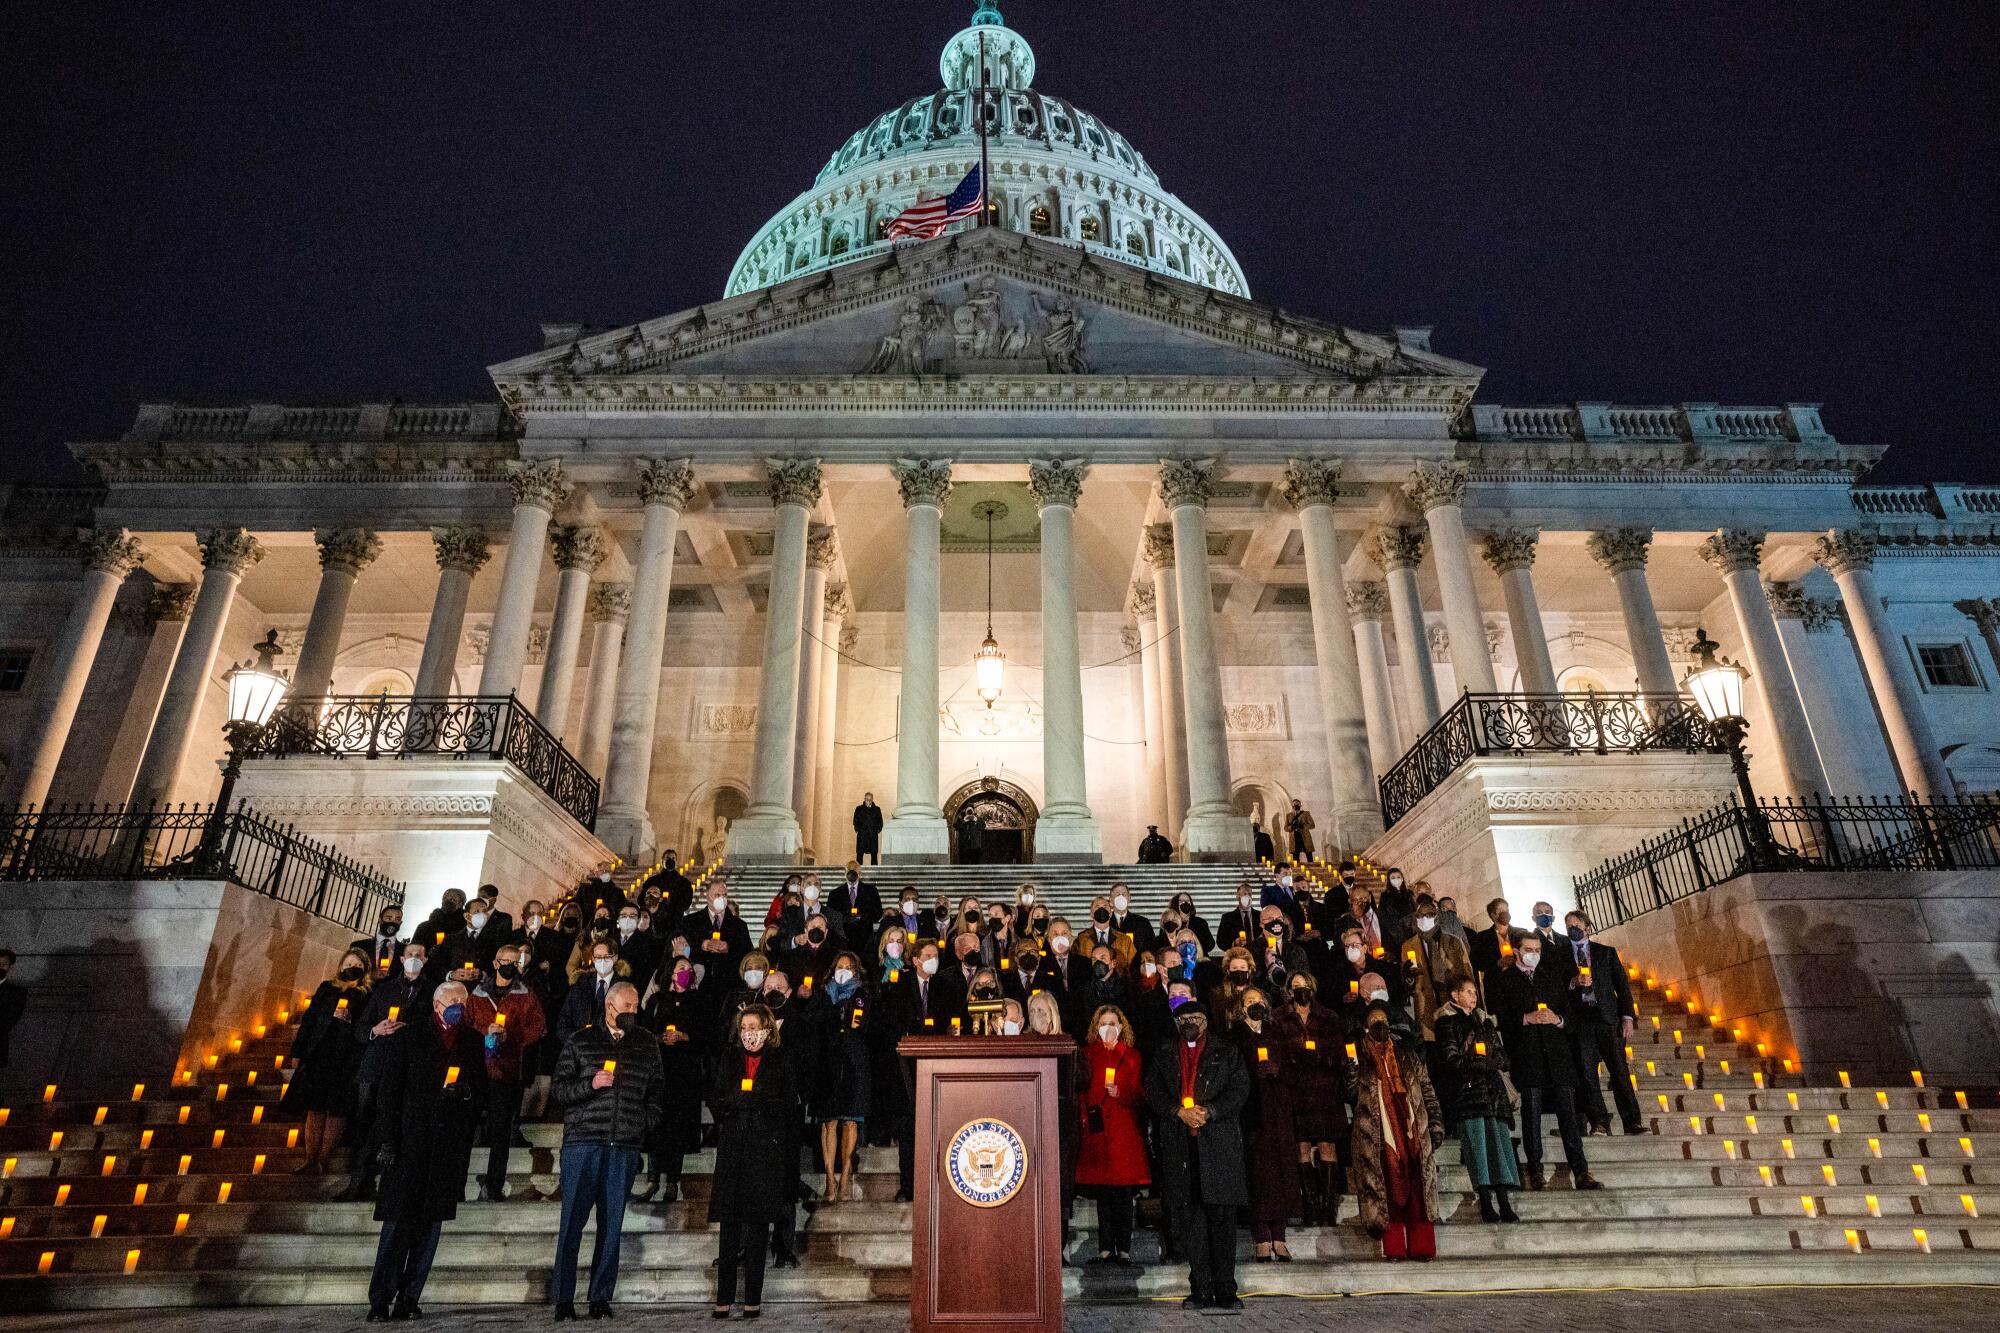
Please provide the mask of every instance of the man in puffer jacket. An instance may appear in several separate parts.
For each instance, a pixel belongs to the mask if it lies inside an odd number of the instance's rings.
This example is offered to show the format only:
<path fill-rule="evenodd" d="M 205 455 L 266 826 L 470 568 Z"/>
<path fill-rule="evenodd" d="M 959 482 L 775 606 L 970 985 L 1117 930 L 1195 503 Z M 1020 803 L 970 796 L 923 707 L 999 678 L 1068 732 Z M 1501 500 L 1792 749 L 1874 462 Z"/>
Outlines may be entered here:
<path fill-rule="evenodd" d="M 657 1041 L 637 1024 L 638 991 L 629 982 L 617 981 L 608 988 L 601 1020 L 574 1033 L 559 1058 L 551 1090 L 566 1113 L 560 1163 L 562 1210 L 550 1297 L 558 1322 L 575 1318 L 574 1287 L 583 1226 L 595 1210 L 596 1234 L 588 1296 L 592 1318 L 608 1318 L 616 1281 L 624 1211 L 641 1152 L 662 1112 L 664 1085 L 662 1061 Z"/>

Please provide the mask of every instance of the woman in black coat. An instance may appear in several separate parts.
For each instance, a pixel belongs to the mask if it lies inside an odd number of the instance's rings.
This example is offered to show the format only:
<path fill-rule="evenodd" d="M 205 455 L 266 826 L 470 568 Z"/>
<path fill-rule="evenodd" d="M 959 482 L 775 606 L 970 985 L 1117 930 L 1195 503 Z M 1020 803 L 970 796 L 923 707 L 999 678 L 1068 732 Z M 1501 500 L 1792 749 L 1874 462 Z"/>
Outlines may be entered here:
<path fill-rule="evenodd" d="M 863 802 L 854 809 L 853 824 L 856 845 L 855 858 L 857 862 L 880 862 L 879 847 L 879 838 L 884 822 L 882 810 L 875 802 L 872 792 L 864 793 Z"/>
<path fill-rule="evenodd" d="M 1299 1180 L 1296 1168 L 1298 1137 L 1294 1115 L 1294 1086 L 1298 1074 L 1290 1068 L 1291 1044 L 1267 992 L 1253 985 L 1240 996 L 1238 1018 L 1232 1033 L 1249 1076 L 1250 1097 L 1241 1114 L 1246 1143 L 1246 1162 L 1250 1199 L 1248 1219 L 1257 1262 L 1291 1262 L 1286 1236 L 1287 1218 L 1299 1210 Z"/>
<path fill-rule="evenodd" d="M 1290 1000 L 1281 1017 L 1296 1132 L 1303 1220 L 1307 1226 L 1336 1224 L 1340 1197 L 1344 1190 L 1351 1134 L 1347 1108 L 1353 1094 L 1356 1069 L 1345 1053 L 1345 1037 L 1337 1013 L 1317 1002 L 1317 983 L 1310 971 L 1299 971 L 1288 978 Z"/>
<path fill-rule="evenodd" d="M 454 1219 L 469 1171 L 474 1133 L 485 1099 L 484 1037 L 466 1017 L 466 991 L 461 983 L 448 981 L 436 988 L 427 1013 L 404 1018 L 402 1028 L 382 1040 L 393 1044 L 379 1089 L 382 1180 L 373 1218 L 383 1224 L 369 1290 L 368 1321 L 421 1318 L 420 1299 L 435 1254 L 443 1222 Z"/>
<path fill-rule="evenodd" d="M 1478 983 L 1469 975 L 1453 980 L 1450 1001 L 1439 1010 L 1434 1022 L 1435 1042 L 1447 1083 L 1437 1090 L 1448 1122 L 1459 1138 L 1461 1159 L 1475 1187 L 1481 1216 L 1484 1222 L 1518 1222 L 1507 1193 L 1520 1185 L 1512 1137 L 1513 1107 L 1501 1077 L 1508 1067 L 1506 1048 L 1497 1022 L 1478 1005 Z"/>
<path fill-rule="evenodd" d="M 300 1141 L 306 1155 L 296 1174 L 326 1174 L 344 1133 L 347 1118 L 354 1109 L 355 1088 L 362 1048 L 353 1035 L 366 1007 L 372 974 L 371 957 L 362 949 L 350 949 L 343 955 L 335 978 L 320 984 L 301 1019 L 290 1053 L 296 1067 L 280 1101 L 284 1111 L 305 1116 Z"/>
<path fill-rule="evenodd" d="M 743 1269 L 743 1315 L 748 1318 L 759 1316 L 766 1253 L 772 1226 L 790 1219 L 797 1174 L 797 1089 L 789 1051 L 780 1045 L 775 1020 L 767 1007 L 753 1003 L 736 1016 L 726 1048 L 718 1055 L 709 1106 L 717 1127 L 717 1146 L 708 1221 L 720 1226 L 715 1314 L 726 1318 L 736 1303 L 738 1266 Z"/>
<path fill-rule="evenodd" d="M 633 1197 L 671 1202 L 679 1197 L 684 1157 L 700 1148 L 702 1090 L 708 1085 L 706 1064 L 715 1043 L 696 988 L 691 960 L 678 956 L 658 975 L 657 984 L 641 1006 L 640 1024 L 660 1040 L 663 1077 L 663 1111 L 648 1148 L 650 1160 L 648 1175 Z"/>

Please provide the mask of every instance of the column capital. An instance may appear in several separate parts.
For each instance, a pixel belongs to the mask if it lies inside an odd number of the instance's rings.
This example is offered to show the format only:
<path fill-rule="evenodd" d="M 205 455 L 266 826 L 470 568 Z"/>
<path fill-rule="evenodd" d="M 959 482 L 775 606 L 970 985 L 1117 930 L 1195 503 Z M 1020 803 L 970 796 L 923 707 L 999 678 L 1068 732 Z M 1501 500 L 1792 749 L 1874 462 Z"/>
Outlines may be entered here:
<path fill-rule="evenodd" d="M 552 556 L 557 569 L 565 571 L 578 570 L 593 574 L 608 558 L 610 546 L 601 529 L 594 525 L 590 526 L 558 526 L 551 534 Z"/>
<path fill-rule="evenodd" d="M 1129 624 L 1121 625 L 1120 636 L 1122 645 L 1128 655 L 1136 653 L 1141 649 L 1142 641 L 1140 632 L 1136 626 Z"/>
<path fill-rule="evenodd" d="M 1512 527 L 1490 530 L 1482 541 L 1482 556 L 1496 574 L 1502 575 L 1517 570 L 1531 569 L 1535 561 L 1539 538 L 1539 529 L 1532 527 Z"/>
<path fill-rule="evenodd" d="M 850 624 L 843 627 L 840 635 L 838 650 L 843 654 L 851 656 L 858 644 L 858 627 Z"/>
<path fill-rule="evenodd" d="M 79 529 L 77 535 L 80 556 L 85 569 L 109 573 L 121 579 L 143 562 L 146 552 L 140 540 L 122 528 Z"/>
<path fill-rule="evenodd" d="M 382 548 L 381 539 L 372 531 L 358 526 L 338 529 L 315 529 L 314 537 L 323 570 L 356 576 L 380 555 Z"/>
<path fill-rule="evenodd" d="M 1760 531 L 1741 529 L 1722 529 L 1704 540 L 1698 548 L 1698 554 L 1725 576 L 1746 570 L 1755 571 L 1758 567 L 1766 534 Z"/>
<path fill-rule="evenodd" d="M 535 462 L 516 462 L 510 469 L 509 480 L 516 506 L 535 508 L 552 514 L 564 504 L 571 494 L 572 486 L 564 474 L 560 460 L 549 459 Z"/>
<path fill-rule="evenodd" d="M 1294 509 L 1301 511 L 1315 505 L 1333 506 L 1341 492 L 1338 483 L 1342 468 L 1341 460 L 1334 459 L 1295 459 L 1288 460 L 1281 484 L 1282 495 Z"/>
<path fill-rule="evenodd" d="M 1175 567 L 1175 554 L 1171 526 L 1163 524 L 1154 524 L 1145 528 L 1142 537 L 1142 548 L 1148 564 L 1154 569 L 1171 568 Z"/>
<path fill-rule="evenodd" d="M 1402 489 L 1408 500 L 1426 514 L 1437 507 L 1461 505 L 1469 477 L 1469 471 L 1465 464 L 1454 461 L 1419 462 Z"/>
<path fill-rule="evenodd" d="M 952 487 L 952 466 L 950 460 L 934 459 L 898 459 L 892 465 L 892 472 L 897 482 L 905 509 L 926 506 L 942 509 Z"/>
<path fill-rule="evenodd" d="M 155 583 L 149 591 L 144 617 L 151 624 L 185 621 L 190 615 L 197 593 L 197 585 L 192 582 Z"/>
<path fill-rule="evenodd" d="M 263 558 L 265 551 L 261 544 L 244 528 L 218 528 L 199 535 L 197 539 L 202 551 L 204 569 L 239 574 L 246 572 Z"/>
<path fill-rule="evenodd" d="M 1082 484 L 1088 471 L 1087 461 L 1080 459 L 1056 459 L 1052 460 L 1031 460 L 1029 464 L 1029 487 L 1039 509 L 1055 506 L 1075 508 L 1079 501 Z"/>
<path fill-rule="evenodd" d="M 1204 507 L 1213 493 L 1215 464 L 1211 459 L 1168 459 L 1160 462 L 1159 485 L 1164 506 L 1170 511 L 1187 506 Z"/>
<path fill-rule="evenodd" d="M 1157 606 L 1155 591 L 1149 583 L 1137 582 L 1132 585 L 1130 603 L 1135 617 L 1150 618 L 1156 614 Z"/>
<path fill-rule="evenodd" d="M 488 539 L 484 529 L 475 524 L 463 523 L 433 527 L 432 534 L 436 559 L 441 569 L 475 574 L 491 557 Z"/>
<path fill-rule="evenodd" d="M 1388 591 L 1385 583 L 1377 581 L 1357 581 L 1347 585 L 1346 590 L 1347 611 L 1352 622 L 1371 621 L 1380 622 L 1387 616 L 1389 608 Z"/>
<path fill-rule="evenodd" d="M 835 583 L 829 585 L 824 595 L 823 604 L 824 616 L 842 622 L 853 613 L 853 604 L 847 583 Z"/>
<path fill-rule="evenodd" d="M 1806 618 L 1811 600 L 1797 583 L 1773 581 L 1765 584 L 1766 598 L 1773 616 L 1778 619 L 1801 620 Z"/>
<path fill-rule="evenodd" d="M 839 550 L 836 534 L 832 528 L 823 527 L 808 533 L 806 559 L 809 567 L 830 572 L 838 560 Z"/>
<path fill-rule="evenodd" d="M 1963 599 L 1953 603 L 1954 609 L 1973 620 L 1976 626 L 1983 631 L 2000 631 L 2000 599 Z"/>
<path fill-rule="evenodd" d="M 693 497 L 697 485 L 691 460 L 686 458 L 674 459 L 650 458 L 637 461 L 638 488 L 642 506 L 663 505 L 678 511 L 684 509 Z"/>
<path fill-rule="evenodd" d="M 809 510 L 817 505 L 823 492 L 820 461 L 816 458 L 765 459 L 768 486 L 774 507 L 793 505 Z"/>
<path fill-rule="evenodd" d="M 1809 634 L 1835 632 L 1845 627 L 1846 622 L 1842 606 L 1837 600 L 1806 598 L 1801 627 Z"/>
<path fill-rule="evenodd" d="M 1428 536 L 1422 528 L 1411 526 L 1396 526 L 1382 529 L 1377 533 L 1376 542 L 1380 562 L 1387 572 L 1415 568 L 1421 564 L 1427 546 Z"/>
<path fill-rule="evenodd" d="M 1614 575 L 1636 569 L 1642 570 L 1646 567 L 1653 534 L 1649 527 L 1621 527 L 1592 532 L 1586 540 L 1587 551 L 1606 571 Z"/>
<path fill-rule="evenodd" d="M 1872 568 L 1877 542 L 1875 534 L 1865 529 L 1832 529 L 1815 539 L 1812 550 L 1814 559 L 1836 577 L 1852 571 L 1866 571 Z"/>
<path fill-rule="evenodd" d="M 607 621 L 622 623 L 628 618 L 630 612 L 632 585 L 628 582 L 599 582 L 590 587 L 586 600 L 585 619 L 593 624 Z"/>

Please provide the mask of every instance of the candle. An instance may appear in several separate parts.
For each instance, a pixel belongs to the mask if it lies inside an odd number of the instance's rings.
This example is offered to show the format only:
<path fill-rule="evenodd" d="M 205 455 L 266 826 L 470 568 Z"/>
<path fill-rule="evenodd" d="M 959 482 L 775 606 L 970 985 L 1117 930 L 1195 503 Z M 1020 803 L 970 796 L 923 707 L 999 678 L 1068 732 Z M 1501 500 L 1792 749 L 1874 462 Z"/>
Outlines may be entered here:
<path fill-rule="evenodd" d="M 1582 981 L 1586 987 L 1591 986 L 1592 976 L 1592 968 L 1586 965 L 1580 967 L 1580 976 Z"/>
<path fill-rule="evenodd" d="M 503 1013 L 496 1013 L 495 1020 L 495 1025 L 503 1030 L 506 1025 L 506 1015 Z"/>
<path fill-rule="evenodd" d="M 232 1184 L 228 1181 L 221 1181 L 218 1187 L 217 1204 L 224 1204 L 228 1202 L 232 1189 Z"/>
<path fill-rule="evenodd" d="M 135 1248 L 128 1251 L 125 1258 L 123 1269 L 124 1275 L 131 1275 L 136 1271 L 141 1255 L 141 1249 Z"/>
<path fill-rule="evenodd" d="M 1477 1056 L 1484 1057 L 1487 1053 L 1487 1044 L 1483 1041 L 1476 1041 L 1474 1049 Z"/>
<path fill-rule="evenodd" d="M 615 1074 L 617 1063 L 616 1059 L 607 1059 L 604 1063 L 603 1068 L 603 1072 L 610 1074 Z"/>
<path fill-rule="evenodd" d="M 1256 1047 L 1257 1058 L 1260 1063 L 1268 1061 L 1268 1048 L 1263 1046 Z"/>
<path fill-rule="evenodd" d="M 1350 979 L 1350 995 L 1358 995 L 1358 979 Z"/>
<path fill-rule="evenodd" d="M 397 1021 L 400 1013 L 400 1006 L 394 1005 L 389 1006 L 387 1016 L 389 1021 L 393 1022 Z"/>
<path fill-rule="evenodd" d="M 1104 1071 L 1104 1084 L 1106 1088 L 1111 1088 L 1115 1082 L 1115 1069 L 1107 1067 Z"/>
<path fill-rule="evenodd" d="M 344 1013 L 348 1005 L 348 998 L 342 997 L 337 1001 L 336 1008 L 336 1014 Z"/>
<path fill-rule="evenodd" d="M 720 930 L 716 930 L 712 932 L 711 939 L 715 941 L 720 941 L 722 938 L 722 934 Z"/>
<path fill-rule="evenodd" d="M 1546 1003 L 1538 1002 L 1536 1007 L 1538 1012 L 1541 1011 L 1547 1011 L 1548 1007 Z"/>
<path fill-rule="evenodd" d="M 1193 1096 L 1183 1096 L 1181 1100 L 1181 1104 L 1184 1109 L 1194 1107 L 1195 1103 Z"/>
<path fill-rule="evenodd" d="M 54 1206 L 59 1207 L 66 1205 L 72 1188 L 71 1184 L 63 1184 L 58 1186 L 54 1201 Z"/>
<path fill-rule="evenodd" d="M 1357 1048 L 1355 1043 L 1347 1043 L 1345 1047 L 1345 1052 L 1348 1059 L 1352 1060 L 1357 1058 Z"/>
<path fill-rule="evenodd" d="M 138 1101 L 142 1099 L 146 1085 L 143 1083 L 134 1084 L 131 1100 Z"/>
<path fill-rule="evenodd" d="M 1316 1051 L 1316 1040 L 1307 1037 L 1304 1044 L 1305 1051 L 1312 1052 Z"/>
<path fill-rule="evenodd" d="M 447 1069 L 443 1086 L 450 1087 L 456 1084 L 460 1073 L 460 1067 L 456 1066 L 451 1066 Z"/>
<path fill-rule="evenodd" d="M 924 1026 L 927 1028 L 931 1028 L 935 1026 L 935 1019 L 927 1015 L 924 1020 Z"/>
<path fill-rule="evenodd" d="M 148 1183 L 140 1182 L 135 1187 L 133 1201 L 134 1206 L 144 1206 L 148 1192 Z"/>
<path fill-rule="evenodd" d="M 1911 1070 L 1910 1075 L 1914 1086 L 1918 1088 L 1924 1088 L 1924 1076 L 1921 1071 Z"/>
<path fill-rule="evenodd" d="M 754 1078 L 746 1077 L 740 1081 L 740 1088 L 742 1092 L 747 1093 L 752 1092 L 754 1085 Z"/>
<path fill-rule="evenodd" d="M 955 1035 L 960 1031 L 962 1020 L 956 1016 L 951 1019 L 951 1027 Z"/>

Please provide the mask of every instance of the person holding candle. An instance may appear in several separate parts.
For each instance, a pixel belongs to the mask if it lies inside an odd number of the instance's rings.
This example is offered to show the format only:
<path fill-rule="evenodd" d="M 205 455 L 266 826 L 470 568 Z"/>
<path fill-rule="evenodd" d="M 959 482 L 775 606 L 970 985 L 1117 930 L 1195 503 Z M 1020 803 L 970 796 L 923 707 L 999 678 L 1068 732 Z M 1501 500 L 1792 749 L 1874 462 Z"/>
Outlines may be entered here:
<path fill-rule="evenodd" d="M 555 1032 L 557 1043 L 564 1045 L 581 1029 L 601 1020 L 604 1003 L 610 987 L 620 980 L 629 980 L 623 961 L 618 957 L 616 945 L 609 938 L 600 938 L 590 943 L 587 968 L 570 986 L 558 1014 Z"/>
<path fill-rule="evenodd" d="M 518 1122 L 524 1085 L 531 1071 L 526 1058 L 546 1032 L 542 1004 L 521 974 L 521 949 L 510 942 L 495 952 L 491 978 L 480 981 L 471 994 L 470 1006 L 472 1026 L 483 1035 L 486 1081 L 483 1130 L 488 1156 L 478 1196 L 481 1201 L 505 1201 L 509 1161 Z"/>
<path fill-rule="evenodd" d="M 1435 1149 L 1444 1137 L 1441 1109 L 1422 1056 L 1392 1033 L 1386 1008 L 1378 1003 L 1369 1007 L 1362 1038 L 1356 1045 L 1356 1088 L 1350 1175 L 1364 1231 L 1381 1241 L 1384 1259 L 1428 1261 L 1436 1256 L 1435 1225 L 1440 1217 Z"/>
<path fill-rule="evenodd" d="M 1495 897 L 1488 902 L 1486 909 L 1490 925 L 1472 934 L 1469 951 L 1475 975 L 1479 980 L 1489 1006 L 1494 1002 L 1490 984 L 1496 974 L 1513 965 L 1514 949 L 1524 932 L 1515 929 L 1511 922 L 1511 908 L 1505 897 Z"/>
<path fill-rule="evenodd" d="M 1478 1003 L 1478 982 L 1468 974 L 1451 978 L 1448 998 L 1435 1017 L 1436 1042 L 1446 1079 L 1437 1089 L 1448 1126 L 1458 1135 L 1461 1162 L 1475 1187 L 1481 1219 L 1486 1223 L 1519 1221 L 1507 1196 L 1520 1185 L 1512 1135 L 1513 1107 L 1502 1076 L 1507 1069 L 1506 1048 L 1497 1023 Z"/>
<path fill-rule="evenodd" d="M 662 1113 L 664 1078 L 661 1045 L 637 1025 L 638 992 L 622 979 L 607 986 L 604 1010 L 595 1022 L 579 1030 L 565 1044 L 553 1083 L 554 1098 L 564 1108 L 564 1130 L 559 1162 L 562 1203 L 550 1292 L 556 1322 L 573 1319 L 576 1275 L 583 1228 L 594 1212 L 597 1230 L 587 1294 L 592 1318 L 609 1318 L 616 1284 L 625 1208 L 643 1147 L 650 1141 Z"/>
<path fill-rule="evenodd" d="M 1256 959 L 1247 947 L 1232 946 L 1223 953 L 1220 979 L 1204 999 L 1206 1005 L 1224 1029 L 1231 1025 L 1241 1011 L 1240 996 L 1253 985 L 1256 972 Z"/>
<path fill-rule="evenodd" d="M 1144 1102 L 1141 1061 L 1130 1022 L 1118 1007 L 1104 1004 L 1090 1018 L 1091 1037 L 1079 1062 L 1078 1122 L 1079 1147 L 1075 1171 L 1075 1188 L 1096 1200 L 1099 1219 L 1097 1264 L 1130 1265 L 1136 1190 L 1152 1183 L 1139 1115 Z"/>
<path fill-rule="evenodd" d="M 374 975 L 372 956 L 368 950 L 351 948 L 343 954 L 335 976 L 318 986 L 302 1018 L 289 1055 L 295 1066 L 292 1079 L 286 1085 L 281 1104 L 285 1112 L 305 1117 L 299 1141 L 306 1156 L 294 1173 L 318 1176 L 327 1172 L 342 1140 L 347 1120 L 354 1108 L 355 1086 L 362 1046 L 355 1038 L 355 1026 L 362 1021 Z"/>
<path fill-rule="evenodd" d="M 1215 938 L 1208 923 L 1198 910 L 1194 898 L 1186 891 L 1178 891 L 1172 896 L 1162 913 L 1162 925 L 1159 933 L 1162 940 L 1176 940 L 1182 929 L 1192 932 L 1198 946 L 1198 956 L 1205 958 L 1215 951 Z"/>
<path fill-rule="evenodd" d="M 1249 1074 L 1249 1096 L 1241 1115 L 1247 1146 L 1248 1218 L 1257 1263 L 1292 1262 L 1286 1239 L 1287 1219 L 1299 1210 L 1298 1147 L 1288 1036 L 1275 1012 L 1270 992 L 1254 984 L 1240 994 L 1238 1018 L 1232 1029 L 1240 1057 Z"/>
<path fill-rule="evenodd" d="M 1611 1122 L 1598 1079 L 1598 1065 L 1604 1065 L 1625 1135 L 1640 1134 L 1643 1121 L 1624 1050 L 1636 1026 L 1636 1009 L 1626 968 L 1616 948 L 1594 941 L 1592 924 L 1586 912 L 1574 910 L 1564 918 L 1573 968 L 1568 982 L 1575 996 L 1578 1020 L 1570 1029 L 1581 1093 L 1579 1111 L 1590 1134 L 1609 1135 Z"/>
<path fill-rule="evenodd" d="M 703 967 L 699 990 L 703 998 L 710 1003 L 712 1012 L 720 1014 L 724 998 L 736 981 L 741 961 L 753 948 L 747 927 L 733 909 L 727 881 L 718 876 L 705 885 L 706 898 L 702 908 L 683 919 L 677 932 L 692 943 L 694 960 Z"/>
<path fill-rule="evenodd" d="M 823 1198 L 829 1203 L 860 1197 L 859 1182 L 853 1178 L 854 1159 L 861 1132 L 871 1110 L 875 1003 L 864 989 L 858 955 L 844 950 L 834 957 L 824 985 L 820 988 L 822 1015 L 816 1025 L 819 1048 L 819 1070 L 809 1092 L 819 1129 L 824 1181 Z"/>
<path fill-rule="evenodd" d="M 1338 1221 L 1340 1195 L 1344 1192 L 1351 1130 L 1346 1109 L 1352 1095 L 1353 1067 L 1344 1056 L 1345 1037 L 1335 1012 L 1317 1001 L 1317 982 L 1310 971 L 1300 971 L 1289 977 L 1289 1003 L 1278 1016 L 1278 1025 L 1285 1048 L 1296 1143 L 1302 1218 L 1306 1226 L 1333 1225 Z"/>
<path fill-rule="evenodd" d="M 833 923 L 836 934 L 851 947 L 862 949 L 870 944 L 870 933 L 874 931 L 883 916 L 883 905 L 877 886 L 861 877 L 859 861 L 849 861 L 842 882 L 834 888 L 825 906 L 826 914 Z"/>
<path fill-rule="evenodd" d="M 403 946 L 396 967 L 375 981 L 352 1035 L 361 1050 L 354 1083 L 354 1102 L 348 1128 L 352 1143 L 348 1181 L 337 1197 L 340 1201 L 355 1201 L 372 1196 L 380 1137 L 386 1127 L 378 1111 L 381 1080 L 396 1043 L 388 1041 L 428 1006 L 433 984 L 425 976 L 425 947 L 414 939 Z"/>
<path fill-rule="evenodd" d="M 649 1170 L 644 1182 L 634 1188 L 633 1198 L 672 1202 L 679 1197 L 684 1156 L 699 1149 L 701 1134 L 701 1095 L 706 1082 L 706 1060 L 713 1046 L 710 1025 L 698 999 L 695 965 L 687 956 L 676 956 L 663 968 L 642 1003 L 640 1025 L 659 1039 L 663 1078 L 661 1114 L 648 1144 Z"/>
<path fill-rule="evenodd" d="M 1160 1169 L 1173 1236 L 1188 1258 L 1190 1290 L 1182 1305 L 1190 1309 L 1241 1310 L 1235 1279 L 1236 1211 L 1250 1202 L 1244 1174 L 1244 1148 L 1240 1115 L 1250 1096 L 1250 1078 L 1234 1043 L 1209 1031 L 1208 1010 L 1192 999 L 1175 1009 L 1176 1036 L 1153 1054 L 1145 1069 L 1146 1101 L 1159 1126 Z"/>
<path fill-rule="evenodd" d="M 714 1314 L 724 1319 L 738 1308 L 746 1319 L 760 1315 L 765 1258 L 773 1226 L 790 1219 L 797 1171 L 797 1144 L 793 1129 L 798 1117 L 798 1097 L 791 1052 L 782 1041 L 772 1014 L 760 1004 L 752 1004 L 736 1015 L 716 1067 L 708 1104 L 717 1126 L 716 1160 L 707 1220 L 719 1227 Z M 741 1302 L 738 1306 L 738 1271 L 742 1276 Z"/>
<path fill-rule="evenodd" d="M 1247 947 L 1258 924 L 1260 908 L 1250 882 L 1246 879 L 1237 886 L 1233 906 L 1222 914 L 1211 946 L 1203 950 L 1204 955 L 1213 952 L 1216 947 L 1226 950 L 1238 946 Z"/>
<path fill-rule="evenodd" d="M 395 1040 L 384 1044 L 390 1055 L 381 1081 L 380 1115 L 385 1127 L 377 1146 L 383 1178 L 373 1217 L 383 1225 L 370 1283 L 368 1321 L 422 1318 L 420 1301 L 445 1221 L 454 1220 L 470 1165 L 474 1133 L 485 1094 L 486 1059 L 478 1027 L 468 1016 L 468 994 L 461 983 L 447 980 L 435 989 L 424 1014 L 410 1013 Z"/>
<path fill-rule="evenodd" d="M 1544 1189 L 1542 1115 L 1545 1109 L 1554 1112 L 1575 1188 L 1582 1191 L 1602 1188 L 1589 1171 L 1574 1107 L 1575 1057 L 1564 1028 L 1576 1020 L 1574 993 L 1567 985 L 1567 974 L 1558 966 L 1545 964 L 1544 942 L 1538 934 L 1523 935 L 1514 951 L 1514 964 L 1496 974 L 1487 992 L 1505 1043 L 1510 1078 L 1521 1097 L 1521 1139 L 1527 1158 L 1528 1188 L 1537 1191 Z"/>
<path fill-rule="evenodd" d="M 1447 987 L 1450 978 L 1470 974 L 1472 967 L 1467 947 L 1440 929 L 1439 909 L 1433 896 L 1426 892 L 1414 899 L 1414 932 L 1403 939 L 1401 946 L 1402 969 L 1428 1066 L 1435 1084 L 1441 1074 L 1435 1043 L 1434 1016 L 1448 997 Z"/>

